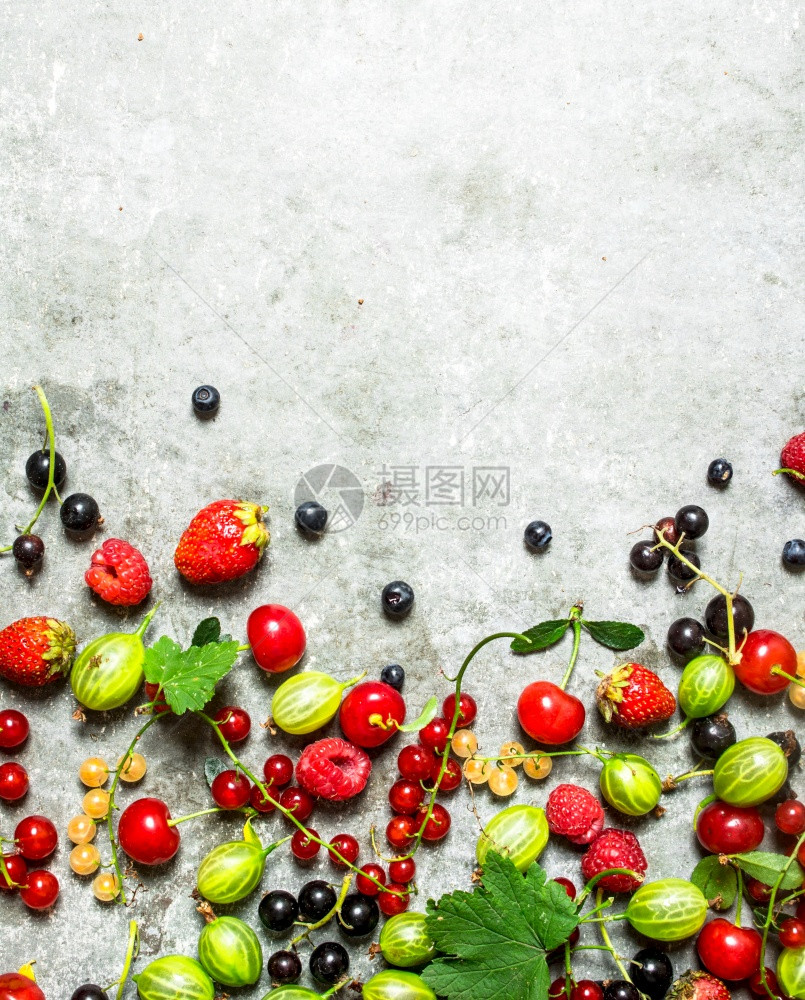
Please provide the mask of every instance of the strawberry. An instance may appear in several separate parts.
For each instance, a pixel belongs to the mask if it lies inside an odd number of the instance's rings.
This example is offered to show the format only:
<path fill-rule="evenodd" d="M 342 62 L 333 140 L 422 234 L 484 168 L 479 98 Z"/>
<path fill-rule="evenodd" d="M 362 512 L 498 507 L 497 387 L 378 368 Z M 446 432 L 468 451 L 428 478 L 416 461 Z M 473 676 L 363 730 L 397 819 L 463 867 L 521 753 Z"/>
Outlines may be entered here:
<path fill-rule="evenodd" d="M 628 869 L 636 873 L 640 879 L 624 874 L 614 874 L 603 877 L 596 886 L 610 892 L 630 892 L 637 889 L 647 870 L 647 861 L 637 838 L 630 830 L 606 829 L 590 846 L 582 859 L 582 874 L 587 881 L 604 871 L 616 868 Z"/>
<path fill-rule="evenodd" d="M 550 793 L 545 808 L 547 821 L 552 834 L 564 836 L 574 844 L 589 844 L 601 833 L 604 823 L 604 811 L 599 801 L 585 788 L 569 784 L 560 784 Z"/>
<path fill-rule="evenodd" d="M 76 637 L 69 625 L 52 618 L 39 616 L 20 619 L 0 631 L 0 675 L 7 680 L 29 687 L 40 687 L 69 674 L 76 646 Z"/>
<path fill-rule="evenodd" d="M 598 707 L 606 722 L 613 721 L 625 728 L 634 729 L 670 719 L 676 708 L 676 700 L 673 694 L 653 671 L 638 663 L 626 663 L 620 665 L 600 682 L 597 692 Z"/>
<path fill-rule="evenodd" d="M 220 583 L 238 578 L 253 568 L 258 562 L 270 538 L 269 532 L 262 520 L 262 515 L 268 508 L 252 503 L 233 500 L 220 500 L 208 505 L 198 512 L 182 535 L 174 555 L 176 569 L 192 584 Z"/>
<path fill-rule="evenodd" d="M 667 995 L 667 1000 L 731 1000 L 731 994 L 723 982 L 708 973 L 700 971 L 688 971 L 677 980 L 671 987 Z"/>
<path fill-rule="evenodd" d="M 805 480 L 805 431 L 791 438 L 782 449 L 780 460 L 783 471 L 791 473 L 790 478 L 801 483 Z"/>
<path fill-rule="evenodd" d="M 90 588 L 104 600 L 116 606 L 133 606 L 143 601 L 151 589 L 152 583 L 147 563 L 141 553 L 127 542 L 119 539 L 111 538 L 104 541 L 101 548 L 92 555 L 90 568 L 85 572 L 85 581 Z"/>

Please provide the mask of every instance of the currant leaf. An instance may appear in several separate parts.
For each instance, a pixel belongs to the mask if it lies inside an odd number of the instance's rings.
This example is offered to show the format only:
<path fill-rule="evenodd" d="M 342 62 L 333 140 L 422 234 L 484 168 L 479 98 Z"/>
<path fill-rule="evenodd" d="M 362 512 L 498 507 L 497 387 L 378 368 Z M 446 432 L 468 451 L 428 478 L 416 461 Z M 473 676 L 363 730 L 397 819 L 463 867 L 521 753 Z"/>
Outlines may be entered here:
<path fill-rule="evenodd" d="M 221 641 L 221 625 L 220 620 L 216 617 L 209 617 L 204 619 L 199 623 L 194 632 L 191 645 L 201 647 L 209 643 Z"/>
<path fill-rule="evenodd" d="M 785 890 L 798 888 L 802 885 L 805 874 L 801 865 L 796 861 L 785 855 L 768 852 L 755 851 L 731 856 L 733 861 L 747 874 L 767 886 L 774 886 L 783 871 L 784 873 L 779 888 Z"/>
<path fill-rule="evenodd" d="M 208 643 L 200 647 L 194 645 L 185 651 L 172 639 L 164 636 L 146 650 L 143 667 L 146 679 L 161 686 L 168 704 L 176 715 L 180 715 L 189 710 L 201 710 L 213 696 L 216 684 L 229 672 L 238 654 L 238 641 Z"/>
<path fill-rule="evenodd" d="M 581 624 L 596 641 L 610 649 L 621 651 L 629 650 L 639 645 L 645 638 L 644 632 L 638 627 L 629 623 L 613 621 L 601 621 L 593 622 L 582 619 Z"/>
<path fill-rule="evenodd" d="M 526 642 L 518 638 L 513 640 L 510 646 L 513 652 L 528 653 L 548 648 L 560 640 L 564 635 L 570 624 L 570 619 L 554 620 L 545 621 L 523 632 L 523 636 L 530 641 Z"/>
<path fill-rule="evenodd" d="M 731 864 L 722 864 L 717 856 L 709 856 L 704 858 L 696 865 L 691 876 L 691 882 L 701 890 L 711 907 L 719 911 L 727 910 L 732 906 L 738 891 L 738 878 L 735 870 Z"/>

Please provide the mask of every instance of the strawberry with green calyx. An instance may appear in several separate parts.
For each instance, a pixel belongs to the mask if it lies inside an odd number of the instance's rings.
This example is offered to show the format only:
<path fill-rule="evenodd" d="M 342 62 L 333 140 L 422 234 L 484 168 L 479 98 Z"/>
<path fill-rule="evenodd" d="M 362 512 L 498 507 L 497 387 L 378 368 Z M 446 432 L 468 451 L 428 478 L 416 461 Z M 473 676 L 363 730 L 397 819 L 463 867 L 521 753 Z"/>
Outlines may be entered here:
<path fill-rule="evenodd" d="M 22 618 L 0 631 L 0 677 L 27 687 L 42 687 L 69 674 L 76 646 L 76 638 L 72 629 L 66 624 L 56 619 L 43 616 Z"/>
<path fill-rule="evenodd" d="M 599 710 L 607 722 L 613 721 L 624 728 L 636 729 L 669 719 L 676 710 L 676 698 L 655 673 L 641 664 L 632 662 L 620 665 L 601 680 L 597 690 L 597 701 Z"/>
<path fill-rule="evenodd" d="M 722 981 L 704 971 L 688 971 L 672 985 L 667 995 L 667 1000 L 731 1000 L 731 993 Z"/>
<path fill-rule="evenodd" d="M 175 566 L 185 579 L 194 584 L 214 584 L 236 579 L 255 567 L 270 539 L 270 534 L 261 517 L 269 508 L 254 503 L 232 500 L 222 500 L 209 504 L 197 513 L 181 537 L 174 555 Z"/>
<path fill-rule="evenodd" d="M 783 448 L 780 456 L 781 468 L 776 470 L 774 474 L 784 473 L 793 481 L 805 486 L 805 431 L 791 438 Z"/>

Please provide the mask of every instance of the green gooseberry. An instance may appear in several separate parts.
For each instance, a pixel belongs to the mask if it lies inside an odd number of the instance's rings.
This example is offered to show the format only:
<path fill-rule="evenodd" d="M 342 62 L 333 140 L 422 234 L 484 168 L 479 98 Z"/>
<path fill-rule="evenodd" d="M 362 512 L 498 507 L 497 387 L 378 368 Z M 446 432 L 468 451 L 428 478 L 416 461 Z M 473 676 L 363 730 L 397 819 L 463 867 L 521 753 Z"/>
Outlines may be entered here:
<path fill-rule="evenodd" d="M 770 799 L 784 784 L 788 775 L 788 762 L 783 750 L 770 739 L 763 737 L 752 737 L 737 742 L 722 753 L 715 763 L 713 780 L 715 795 L 723 801 L 735 806 L 746 807 L 756 806 Z"/>
<path fill-rule="evenodd" d="M 217 846 L 205 856 L 199 867 L 197 875 L 198 892 L 211 903 L 226 904 L 243 899 L 251 893 L 261 881 L 264 872 L 266 859 L 283 841 L 278 841 L 263 847 L 248 821 L 244 829 L 244 840 L 228 842 Z"/>
<path fill-rule="evenodd" d="M 432 960 L 436 951 L 434 942 L 427 930 L 427 920 L 424 914 L 416 912 L 405 912 L 394 915 L 386 921 L 379 938 L 379 946 L 384 959 L 391 965 L 403 968 L 409 968 L 423 965 Z"/>
<path fill-rule="evenodd" d="M 243 921 L 233 916 L 223 916 L 213 919 L 205 926 L 200 935 L 198 945 L 199 960 L 208 974 L 221 985 L 234 988 L 252 985 L 259 980 L 262 969 L 263 955 L 260 941 L 253 929 Z"/>
<path fill-rule="evenodd" d="M 549 839 L 549 830 L 547 821 L 543 808 L 523 804 L 509 807 L 499 812 L 487 823 L 477 841 L 476 850 L 477 861 L 482 866 L 490 849 L 506 857 L 514 863 L 518 870 L 524 872 L 540 856 Z"/>
<path fill-rule="evenodd" d="M 778 958 L 776 972 L 778 982 L 785 995 L 796 1000 L 805 1000 L 805 948 L 784 948 Z"/>
<path fill-rule="evenodd" d="M 657 772 L 649 762 L 640 756 L 628 753 L 620 753 L 609 757 L 603 764 L 599 781 L 601 792 L 608 803 L 620 812 L 633 816 L 642 816 L 653 810 L 659 803 L 662 793 L 662 782 Z"/>
<path fill-rule="evenodd" d="M 675 877 L 642 884 L 633 894 L 626 909 L 627 920 L 636 931 L 654 940 L 665 942 L 678 942 L 698 933 L 705 921 L 708 907 L 707 901 L 702 892 L 690 882 Z"/>
<path fill-rule="evenodd" d="M 185 1000 L 214 1000 L 215 994 L 214 984 L 199 962 L 194 959 L 179 955 L 170 955 L 152 961 L 138 974 L 132 977 L 137 986 L 139 997 L 143 1000 L 165 1000 L 173 997 Z"/>
<path fill-rule="evenodd" d="M 356 684 L 364 674 L 345 682 L 339 682 L 324 672 L 308 671 L 289 677 L 277 688 L 272 699 L 271 712 L 273 721 L 281 730 L 294 735 L 305 735 L 321 728 L 331 721 L 338 712 L 344 690 Z"/>
<path fill-rule="evenodd" d="M 722 708 L 733 694 L 736 681 L 734 670 L 721 656 L 706 654 L 694 658 L 686 666 L 681 677 L 678 690 L 678 698 L 680 707 L 687 717 L 697 719 L 714 714 Z"/>
<path fill-rule="evenodd" d="M 436 995 L 424 981 L 421 977 L 413 973 L 394 970 L 385 970 L 375 975 L 364 984 L 361 996 L 365 1000 L 437 1000 Z"/>

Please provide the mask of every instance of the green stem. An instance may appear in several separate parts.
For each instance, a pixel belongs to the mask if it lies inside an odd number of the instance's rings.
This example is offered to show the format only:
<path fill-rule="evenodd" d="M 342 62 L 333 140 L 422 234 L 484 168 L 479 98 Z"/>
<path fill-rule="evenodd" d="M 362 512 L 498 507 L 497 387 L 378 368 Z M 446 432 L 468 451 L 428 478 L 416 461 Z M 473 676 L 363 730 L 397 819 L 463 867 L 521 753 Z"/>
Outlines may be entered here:
<path fill-rule="evenodd" d="M 600 934 L 605 947 L 610 953 L 624 980 L 631 982 L 631 979 L 627 971 L 620 958 L 613 948 L 609 934 L 606 926 L 606 922 L 600 922 Z M 596 892 L 596 904 L 599 906 L 603 898 L 603 890 L 599 888 Z M 625 917 L 625 913 L 620 915 L 614 915 L 610 920 L 618 919 Z"/>
<path fill-rule="evenodd" d="M 151 622 L 151 621 L 162 602 L 158 601 L 146 615 L 142 622 L 134 634 L 142 638 Z"/>
<path fill-rule="evenodd" d="M 312 924 L 305 924 L 306 930 L 291 940 L 288 946 L 289 949 L 294 947 L 303 940 L 309 937 L 310 933 L 324 926 L 335 916 L 340 912 L 349 890 L 353 877 L 351 873 L 344 878 L 338 898 L 332 909 L 322 918 L 318 921 Z"/>
<path fill-rule="evenodd" d="M 805 842 L 805 832 L 799 838 L 785 865 L 780 872 L 772 888 L 768 904 L 766 917 L 762 931 L 762 939 L 759 963 L 760 981 L 771 1000 L 776 1000 L 776 994 L 772 992 L 767 980 L 765 969 L 765 956 L 769 933 L 774 920 L 774 910 L 777 893 L 788 870 L 797 859 L 798 852 Z"/>
<path fill-rule="evenodd" d="M 735 868 L 737 879 L 737 886 L 735 923 L 739 928 L 741 925 L 741 919 L 744 888 L 743 875 L 741 869 L 736 866 Z"/>
<path fill-rule="evenodd" d="M 671 778 L 671 782 L 675 785 L 681 781 L 696 777 L 702 776 L 713 775 L 714 771 L 713 769 L 701 770 L 693 769 L 693 770 Z"/>
<path fill-rule="evenodd" d="M 686 728 L 692 720 L 690 717 L 686 717 L 678 726 L 662 734 L 650 734 L 650 738 L 659 740 L 669 738 L 677 734 Z"/>
<path fill-rule="evenodd" d="M 802 687 L 805 687 L 805 680 L 797 676 L 791 675 L 778 666 L 771 667 L 771 673 L 784 678 L 790 682 Z"/>
<path fill-rule="evenodd" d="M 0 872 L 8 888 L 15 888 L 19 886 L 19 883 L 13 882 L 8 871 L 3 854 L 0 851 Z"/>
<path fill-rule="evenodd" d="M 121 976 L 118 982 L 118 988 L 116 996 L 116 1000 L 122 1000 L 123 993 L 129 974 L 132 962 L 139 948 L 139 935 L 137 922 L 133 920 L 130 923 L 128 945 L 124 965 Z"/>
<path fill-rule="evenodd" d="M 480 757 L 474 754 L 472 759 L 482 762 L 506 762 L 513 756 L 519 760 L 532 759 L 539 759 L 545 757 L 579 756 L 590 755 L 603 762 L 605 755 L 610 756 L 613 752 L 602 750 L 591 750 L 587 748 L 580 748 L 576 750 L 560 751 L 545 751 L 525 753 L 519 753 L 500 756 Z"/>
<path fill-rule="evenodd" d="M 573 645 L 570 658 L 569 663 L 564 676 L 559 686 L 561 690 L 565 690 L 573 671 L 578 656 L 581 636 L 581 625 L 580 621 L 581 609 L 580 605 L 574 605 L 570 612 L 570 619 L 574 634 Z"/>
<path fill-rule="evenodd" d="M 170 828 L 192 819 L 207 815 L 224 812 L 232 812 L 233 810 L 224 809 L 220 807 L 213 807 L 208 809 L 185 815 L 181 817 L 170 819 L 167 824 Z M 244 810 L 234 810 L 240 812 Z"/>
<path fill-rule="evenodd" d="M 573 975 L 572 971 L 571 952 L 569 943 L 566 941 L 564 945 L 565 982 L 565 994 L 569 1000 L 572 990 L 572 983 Z"/>
<path fill-rule="evenodd" d="M 602 871 L 589 880 L 577 898 L 577 904 L 580 906 L 601 880 L 611 875 L 625 875 L 634 879 L 639 882 L 643 882 L 643 876 L 633 870 L 624 868 L 615 868 Z"/>

